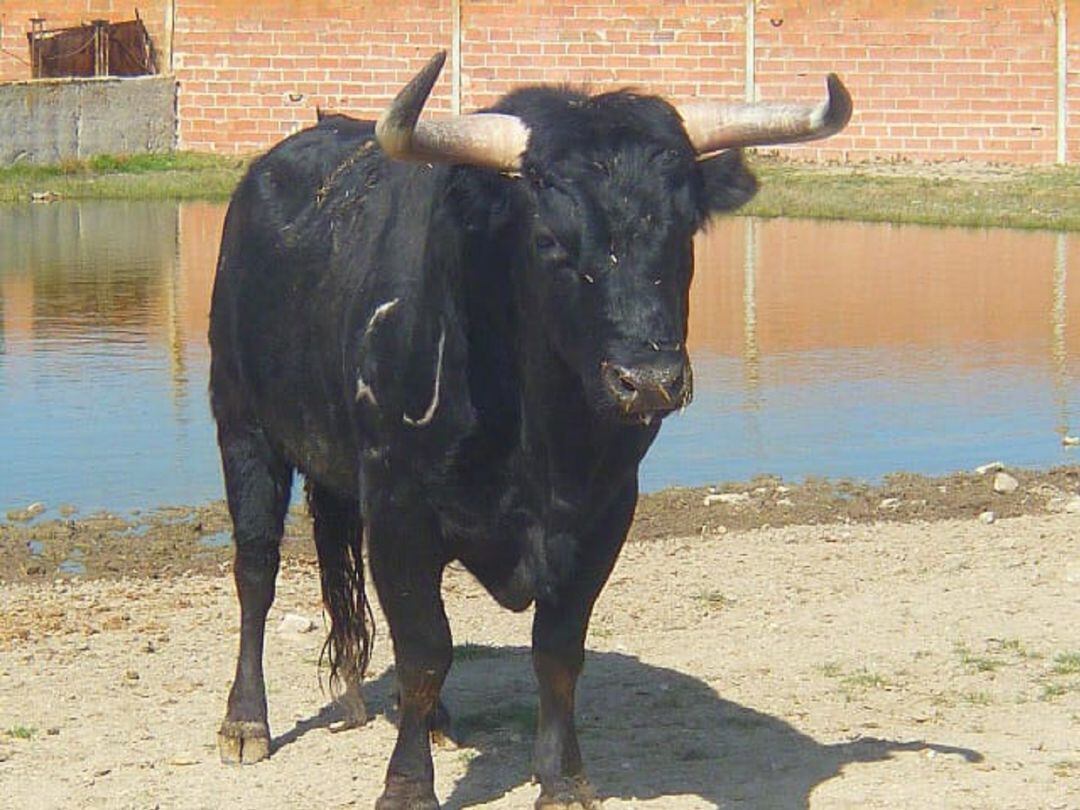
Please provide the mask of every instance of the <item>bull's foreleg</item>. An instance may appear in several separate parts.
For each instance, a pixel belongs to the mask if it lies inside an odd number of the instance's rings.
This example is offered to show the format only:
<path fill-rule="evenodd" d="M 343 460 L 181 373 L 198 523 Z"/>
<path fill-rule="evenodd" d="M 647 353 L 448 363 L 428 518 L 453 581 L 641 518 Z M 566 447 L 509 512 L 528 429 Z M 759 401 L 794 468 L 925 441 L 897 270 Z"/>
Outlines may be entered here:
<path fill-rule="evenodd" d="M 228 698 L 227 713 L 218 735 L 220 758 L 227 763 L 252 763 L 268 757 L 271 750 L 263 669 L 263 655 L 265 620 L 275 595 L 275 581 L 280 561 L 280 542 L 290 494 L 292 470 L 271 447 L 259 429 L 221 425 L 218 431 L 229 508 L 233 523 L 235 544 L 234 577 L 241 609 L 241 635 L 235 678 Z"/>
<path fill-rule="evenodd" d="M 579 558 L 580 567 L 554 600 L 538 600 L 533 625 L 533 664 L 539 687 L 539 715 L 534 757 L 534 773 L 541 785 L 541 794 L 536 803 L 537 810 L 586 810 L 594 806 L 594 794 L 586 778 L 579 749 L 574 718 L 576 682 L 583 668 L 585 639 L 593 605 L 612 569 L 629 527 L 637 497 L 635 481 L 605 510 L 597 516 L 583 536 Z"/>
<path fill-rule="evenodd" d="M 388 621 L 393 644 L 400 697 L 399 733 L 389 764 L 384 792 L 375 805 L 378 810 L 439 810 L 433 786 L 434 776 L 429 734 L 432 717 L 438 717 L 439 695 L 452 658 L 451 634 L 440 593 L 442 571 L 445 563 L 433 521 L 416 499 L 395 497 L 369 509 L 369 560 L 381 607 Z M 388 508 L 392 499 L 396 508 Z"/>

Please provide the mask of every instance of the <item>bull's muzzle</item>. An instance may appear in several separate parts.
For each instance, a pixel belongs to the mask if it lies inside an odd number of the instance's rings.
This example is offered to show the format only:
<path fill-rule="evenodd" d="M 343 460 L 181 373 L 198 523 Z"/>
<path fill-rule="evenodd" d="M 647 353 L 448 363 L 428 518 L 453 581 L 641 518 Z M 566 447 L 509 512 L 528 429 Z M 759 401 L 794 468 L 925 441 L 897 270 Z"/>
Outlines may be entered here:
<path fill-rule="evenodd" d="M 683 353 L 670 353 L 669 356 L 656 358 L 645 363 L 628 366 L 606 361 L 601 364 L 601 372 L 605 390 L 619 411 L 627 417 L 638 417 L 648 422 L 653 416 L 662 416 L 687 404 L 691 394 L 691 376 L 689 363 Z"/>

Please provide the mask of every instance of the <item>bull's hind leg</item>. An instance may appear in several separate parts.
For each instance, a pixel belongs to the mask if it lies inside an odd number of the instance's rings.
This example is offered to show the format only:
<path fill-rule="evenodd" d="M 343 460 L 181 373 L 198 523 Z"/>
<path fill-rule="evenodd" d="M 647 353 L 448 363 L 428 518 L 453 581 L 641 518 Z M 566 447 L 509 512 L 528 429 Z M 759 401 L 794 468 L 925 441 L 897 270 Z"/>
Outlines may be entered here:
<path fill-rule="evenodd" d="M 234 577 L 241 609 L 241 636 L 235 678 L 228 698 L 227 711 L 218 736 L 221 761 L 228 763 L 252 763 L 270 756 L 270 741 L 263 669 L 263 656 L 265 621 L 275 595 L 275 582 L 280 560 L 280 543 L 291 490 L 292 470 L 268 442 L 262 431 L 255 427 L 220 424 L 218 434 L 229 508 L 233 523 L 235 544 Z"/>
<path fill-rule="evenodd" d="M 430 736 L 432 717 L 437 717 L 440 692 L 452 658 L 451 634 L 440 593 L 442 572 L 446 562 L 433 519 L 413 493 L 393 492 L 381 488 L 373 503 L 366 507 L 369 524 L 369 559 L 379 599 L 390 628 L 400 692 L 399 734 L 388 768 L 384 793 L 376 803 L 376 810 L 439 810 L 434 791 Z"/>
<path fill-rule="evenodd" d="M 314 538 L 319 561 L 323 604 L 331 622 L 330 632 L 323 651 L 330 667 L 330 686 L 344 715 L 344 724 L 336 730 L 362 726 L 368 721 L 368 715 L 361 691 L 361 684 L 370 659 L 373 625 L 365 587 L 362 548 L 363 525 L 357 500 L 343 498 L 316 483 L 308 481 L 309 506 L 313 519 Z"/>

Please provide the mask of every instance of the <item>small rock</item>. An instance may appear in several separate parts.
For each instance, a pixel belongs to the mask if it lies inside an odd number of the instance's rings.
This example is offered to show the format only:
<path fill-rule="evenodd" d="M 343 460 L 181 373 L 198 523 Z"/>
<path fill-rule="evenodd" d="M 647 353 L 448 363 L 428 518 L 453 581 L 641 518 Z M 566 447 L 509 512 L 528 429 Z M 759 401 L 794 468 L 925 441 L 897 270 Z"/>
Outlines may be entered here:
<path fill-rule="evenodd" d="M 278 629 L 280 633 L 290 633 L 301 634 L 310 632 L 315 629 L 315 624 L 310 618 L 294 613 L 287 613 L 283 618 Z"/>
<path fill-rule="evenodd" d="M 137 681 L 141 678 L 139 674 L 135 669 L 130 669 L 126 671 L 124 676 L 126 680 L 131 681 Z"/>
<path fill-rule="evenodd" d="M 744 505 L 750 503 L 751 497 L 749 493 L 744 492 L 742 493 L 730 493 L 710 494 L 705 496 L 704 501 L 704 506 L 711 506 L 717 504 L 722 504 L 734 506 Z"/>
<path fill-rule="evenodd" d="M 46 729 L 46 736 L 56 736 L 60 734 L 60 728 L 57 726 L 52 726 Z"/>
<path fill-rule="evenodd" d="M 1004 469 L 1004 463 L 999 461 L 988 463 L 975 468 L 973 473 L 980 475 L 986 475 L 987 473 L 1000 471 Z"/>
<path fill-rule="evenodd" d="M 895 497 L 891 497 L 880 500 L 878 508 L 884 510 L 893 510 L 899 507 L 901 500 Z"/>
<path fill-rule="evenodd" d="M 58 514 L 62 517 L 66 518 L 72 516 L 78 512 L 78 508 L 71 504 L 63 504 L 58 507 Z"/>
<path fill-rule="evenodd" d="M 988 525 L 993 524 L 996 520 L 996 514 L 992 511 L 988 511 L 981 512 L 979 516 L 979 520 L 983 523 Z"/>
<path fill-rule="evenodd" d="M 186 754 L 179 754 L 169 759 L 168 764 L 175 766 L 190 766 L 199 764 L 199 760 L 194 756 Z"/>
<path fill-rule="evenodd" d="M 996 493 L 1003 494 L 1008 494 L 1016 491 L 1020 485 L 1016 478 L 1005 472 L 999 470 L 994 477 L 993 488 Z"/>
<path fill-rule="evenodd" d="M 1064 435 L 1061 440 L 1062 445 L 1067 447 L 1076 446 L 1080 445 L 1080 437 L 1068 435 Z"/>

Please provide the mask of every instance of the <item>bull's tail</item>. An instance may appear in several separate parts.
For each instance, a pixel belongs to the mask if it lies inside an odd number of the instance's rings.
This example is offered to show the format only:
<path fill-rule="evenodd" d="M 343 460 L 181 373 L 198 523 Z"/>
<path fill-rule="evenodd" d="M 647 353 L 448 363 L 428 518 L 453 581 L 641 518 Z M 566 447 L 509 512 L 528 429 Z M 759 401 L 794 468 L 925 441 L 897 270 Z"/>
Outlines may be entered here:
<path fill-rule="evenodd" d="M 359 698 L 358 688 L 367 670 L 370 660 L 375 631 L 372 609 L 366 594 L 362 551 L 363 525 L 357 504 L 344 502 L 315 486 L 309 486 L 308 492 L 310 508 L 314 523 L 314 537 L 320 569 L 321 588 L 324 607 L 330 619 L 330 628 L 320 656 L 320 667 L 329 664 L 329 683 L 332 695 Z"/>

